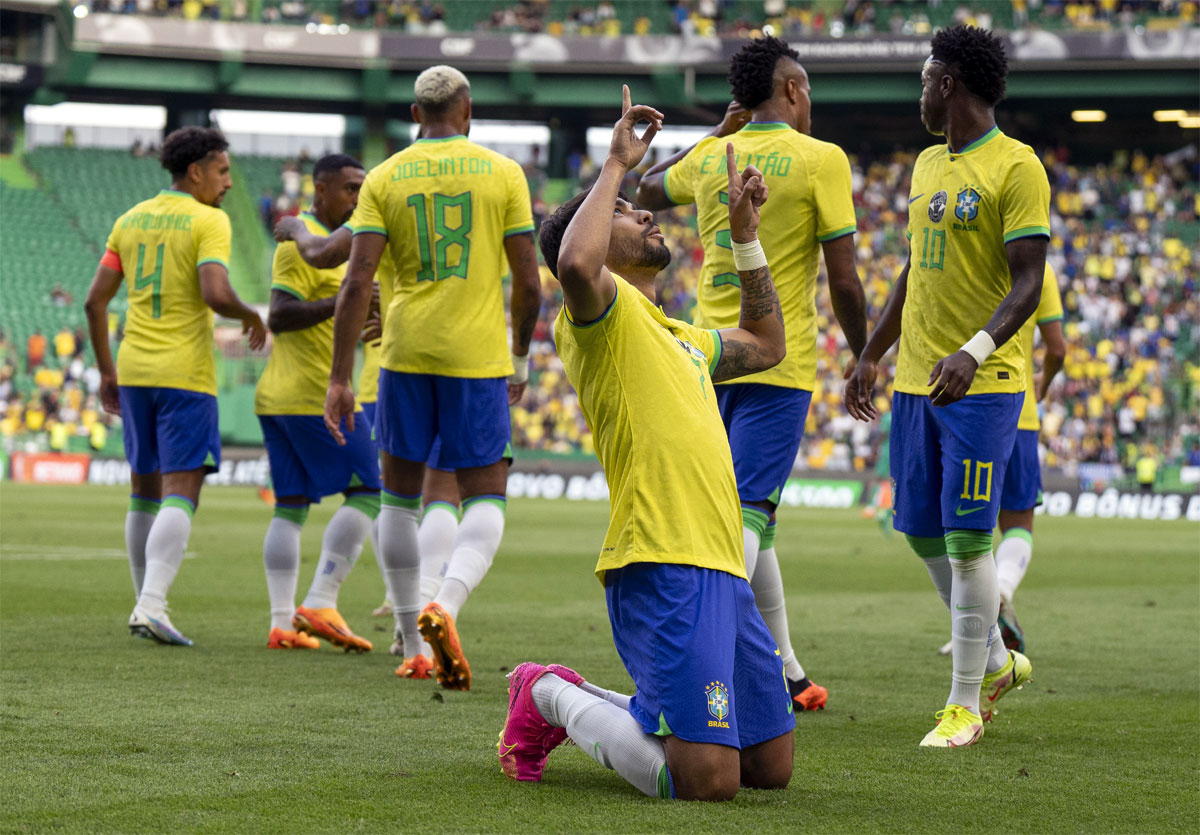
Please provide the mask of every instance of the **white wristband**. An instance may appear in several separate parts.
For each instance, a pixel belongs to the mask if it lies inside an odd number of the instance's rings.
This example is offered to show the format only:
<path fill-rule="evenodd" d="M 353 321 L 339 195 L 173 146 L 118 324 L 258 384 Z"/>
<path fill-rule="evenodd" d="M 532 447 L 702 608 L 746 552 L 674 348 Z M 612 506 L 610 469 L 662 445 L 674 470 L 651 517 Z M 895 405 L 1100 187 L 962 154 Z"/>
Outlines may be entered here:
<path fill-rule="evenodd" d="M 520 385 L 527 382 L 529 374 L 529 355 L 519 356 L 512 353 L 511 358 L 514 369 L 513 373 L 508 379 L 508 383 Z"/>
<path fill-rule="evenodd" d="M 743 243 L 731 241 L 735 268 L 738 272 L 755 270 L 767 266 L 767 259 L 758 239 Z"/>
<path fill-rule="evenodd" d="M 976 360 L 978 366 L 982 366 L 984 362 L 996 349 L 996 345 L 992 337 L 985 330 L 980 330 L 967 342 L 959 349 L 966 352 Z"/>

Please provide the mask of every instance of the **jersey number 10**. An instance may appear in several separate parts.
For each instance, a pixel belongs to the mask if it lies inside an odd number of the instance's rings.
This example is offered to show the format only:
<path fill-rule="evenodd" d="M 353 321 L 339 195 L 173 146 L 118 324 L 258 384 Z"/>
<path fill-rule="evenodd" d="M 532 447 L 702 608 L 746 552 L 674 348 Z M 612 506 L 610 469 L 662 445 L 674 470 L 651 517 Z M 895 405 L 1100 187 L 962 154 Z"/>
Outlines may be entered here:
<path fill-rule="evenodd" d="M 417 274 L 417 281 L 439 281 L 450 277 L 467 278 L 470 249 L 469 235 L 472 227 L 472 208 L 471 191 L 453 195 L 433 194 L 433 213 L 435 240 L 430 236 L 427 212 L 427 196 L 423 194 L 410 195 L 406 203 L 415 211 L 420 264 Z M 452 228 L 447 221 L 447 210 L 452 207 L 458 208 L 458 224 Z M 452 246 L 457 248 L 457 258 L 453 264 L 449 263 L 450 250 Z"/>

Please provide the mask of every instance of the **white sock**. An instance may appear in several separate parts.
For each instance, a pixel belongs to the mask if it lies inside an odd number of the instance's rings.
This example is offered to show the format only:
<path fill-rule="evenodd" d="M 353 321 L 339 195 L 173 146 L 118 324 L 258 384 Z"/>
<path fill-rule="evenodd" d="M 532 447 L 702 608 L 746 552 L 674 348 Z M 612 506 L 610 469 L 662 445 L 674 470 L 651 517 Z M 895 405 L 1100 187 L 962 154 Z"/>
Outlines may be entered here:
<path fill-rule="evenodd" d="M 420 595 L 422 606 L 434 599 L 445 576 L 453 552 L 458 525 L 458 516 L 455 508 L 443 502 L 435 502 L 425 506 L 418 530 L 418 542 L 421 562 L 420 583 Z"/>
<path fill-rule="evenodd" d="M 989 654 L 987 644 L 988 634 L 995 621 L 999 606 L 999 594 L 996 581 L 995 561 L 992 554 L 988 553 L 974 558 L 950 560 L 953 578 L 951 597 L 953 670 L 951 692 L 946 704 L 960 704 L 975 713 L 979 713 L 979 693 Z"/>
<path fill-rule="evenodd" d="M 759 612 L 775 640 L 783 661 L 785 673 L 788 679 L 796 681 L 806 678 L 804 669 L 797 659 L 791 644 L 785 604 L 784 590 L 776 552 L 773 547 L 758 552 L 755 572 L 751 580 L 751 585 Z"/>
<path fill-rule="evenodd" d="M 995 554 L 999 590 L 1001 597 L 1011 602 L 1016 590 L 1026 573 L 1032 554 L 1032 533 L 1024 529 L 1014 527 L 1005 532 Z"/>
<path fill-rule="evenodd" d="M 550 724 L 565 728 L 576 745 L 604 767 L 614 770 L 636 788 L 651 797 L 671 796 L 663 741 L 645 732 L 628 711 L 565 681 L 550 672 L 536 681 L 531 691 L 535 705 Z"/>
<path fill-rule="evenodd" d="M 311 609 L 336 608 L 340 586 L 353 567 L 370 532 L 372 521 L 369 515 L 358 508 L 344 503 L 335 513 L 326 527 L 323 535 L 322 550 L 311 586 L 302 605 Z"/>
<path fill-rule="evenodd" d="M 944 554 L 940 556 L 922 559 L 938 594 L 947 608 L 951 608 L 951 595 L 953 584 L 953 574 L 948 556 Z"/>
<path fill-rule="evenodd" d="M 134 509 L 131 502 L 131 506 L 127 513 L 125 523 L 125 538 L 132 580 L 136 597 L 140 595 L 146 570 L 146 542 L 157 511 Z M 147 507 L 151 504 L 150 500 L 140 500 L 135 497 L 134 501 L 139 502 L 141 507 Z"/>
<path fill-rule="evenodd" d="M 384 580 L 386 593 L 386 574 L 381 552 L 379 541 L 379 528 L 380 524 L 378 516 L 372 523 L 370 538 L 376 563 L 380 571 L 381 578 Z"/>
<path fill-rule="evenodd" d="M 146 541 L 146 569 L 141 592 L 136 605 L 151 617 L 161 617 L 165 614 L 166 598 L 184 556 L 191 528 L 190 502 L 187 509 L 181 508 L 179 497 L 168 497 L 155 518 Z"/>
<path fill-rule="evenodd" d="M 631 696 L 599 687 L 589 682 L 585 681 L 578 686 L 586 692 L 599 697 L 612 704 L 624 710 L 628 711 L 631 700 Z"/>
<path fill-rule="evenodd" d="M 994 624 L 989 629 L 987 641 L 988 653 L 985 674 L 990 674 L 996 672 L 1008 663 L 1009 653 L 1003 642 L 998 625 Z"/>
<path fill-rule="evenodd" d="M 422 646 L 423 640 L 417 627 L 417 620 L 420 608 L 419 587 L 420 558 L 417 541 L 419 499 L 398 499 L 412 506 L 388 503 L 397 499 L 385 491 L 379 519 L 380 549 L 387 592 L 392 605 L 398 636 L 404 645 L 406 656 L 417 654 L 412 648 Z"/>
<path fill-rule="evenodd" d="M 271 626 L 288 631 L 293 630 L 292 620 L 295 610 L 295 598 L 300 560 L 302 525 L 289 519 L 277 516 L 271 519 L 263 544 L 263 557 L 270 604 Z"/>
<path fill-rule="evenodd" d="M 759 551 L 760 537 L 758 533 L 745 525 L 742 529 L 745 565 L 748 578 L 753 578 L 755 573 Z"/>
<path fill-rule="evenodd" d="M 490 567 L 501 540 L 505 521 L 503 500 L 484 499 L 472 502 L 465 507 L 455 540 L 454 549 L 442 584 L 434 599 L 440 605 L 455 619 L 459 612 L 470 594 L 480 583 Z"/>

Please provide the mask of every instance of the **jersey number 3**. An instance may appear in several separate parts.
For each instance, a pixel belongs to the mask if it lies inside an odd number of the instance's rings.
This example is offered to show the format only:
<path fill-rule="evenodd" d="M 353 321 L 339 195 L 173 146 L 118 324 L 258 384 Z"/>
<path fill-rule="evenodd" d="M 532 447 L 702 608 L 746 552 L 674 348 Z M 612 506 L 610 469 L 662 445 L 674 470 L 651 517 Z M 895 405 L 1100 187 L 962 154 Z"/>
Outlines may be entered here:
<path fill-rule="evenodd" d="M 418 281 L 439 281 L 450 277 L 467 278 L 470 249 L 469 235 L 472 227 L 472 210 L 471 191 L 453 195 L 433 194 L 433 215 L 435 239 L 431 238 L 427 215 L 427 197 L 423 193 L 409 196 L 407 203 L 415 212 L 420 264 L 417 274 Z M 457 209 L 457 224 L 451 228 L 447 216 L 450 208 Z M 451 254 L 455 256 L 451 264 Z M 451 253 L 451 247 L 456 249 Z"/>

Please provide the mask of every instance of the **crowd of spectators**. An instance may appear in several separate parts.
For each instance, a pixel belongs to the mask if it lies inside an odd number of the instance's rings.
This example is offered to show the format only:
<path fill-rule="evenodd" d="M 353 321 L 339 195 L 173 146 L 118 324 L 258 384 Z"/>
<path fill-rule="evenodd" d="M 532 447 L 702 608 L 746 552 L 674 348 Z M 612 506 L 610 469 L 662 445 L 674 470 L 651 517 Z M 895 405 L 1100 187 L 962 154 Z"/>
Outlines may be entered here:
<path fill-rule="evenodd" d="M 922 35 L 948 23 L 969 23 L 983 28 L 1018 29 L 1023 27 L 1101 29 L 1126 28 L 1141 25 L 1194 25 L 1200 16 L 1199 0 L 902 0 L 601 0 L 564 6 L 545 0 L 518 0 L 509 4 L 463 0 L 146 0 L 91 0 L 92 11 L 151 15 L 346 27 L 351 26 L 402 29 L 414 34 L 444 35 L 454 31 L 487 31 L 611 37 L 626 34 L 691 34 L 737 37 L 763 32 L 766 27 L 780 37 L 831 36 L 867 36 L 879 33 Z M 447 5 L 458 12 L 448 20 Z"/>

